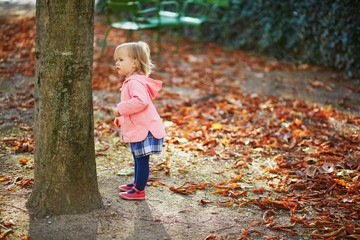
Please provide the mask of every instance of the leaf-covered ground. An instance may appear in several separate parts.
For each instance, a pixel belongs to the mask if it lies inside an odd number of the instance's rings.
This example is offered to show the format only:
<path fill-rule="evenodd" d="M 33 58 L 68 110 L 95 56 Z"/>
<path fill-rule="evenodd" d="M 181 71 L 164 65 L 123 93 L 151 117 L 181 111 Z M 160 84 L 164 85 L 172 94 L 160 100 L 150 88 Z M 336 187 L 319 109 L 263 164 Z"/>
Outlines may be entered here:
<path fill-rule="evenodd" d="M 182 40 L 179 53 L 175 52 L 175 41 L 169 32 L 164 36 L 161 61 L 153 60 L 157 67 L 152 77 L 163 81 L 164 88 L 155 103 L 167 129 L 164 153 L 153 157 L 151 163 L 151 176 L 147 190 L 147 200 L 142 202 L 129 202 L 118 199 L 116 186 L 132 179 L 132 160 L 127 145 L 121 143 L 116 129 L 112 123 L 112 110 L 119 100 L 119 89 L 122 83 L 114 70 L 112 54 L 114 46 L 125 41 L 125 32 L 113 30 L 110 34 L 104 57 L 99 59 L 100 48 L 106 29 L 99 16 L 95 26 L 95 41 L 93 81 L 97 165 L 99 184 L 106 208 L 90 215 L 38 220 L 29 217 L 24 204 L 32 189 L 34 140 L 33 129 L 33 110 L 35 17 L 30 18 L 0 19 L 0 66 L 1 82 L 0 199 L 0 239 L 14 239 L 38 236 L 53 238 L 60 229 L 71 234 L 65 236 L 75 239 L 140 239 L 135 233 L 143 234 L 148 239 L 360 239 L 360 196 L 360 150 L 359 87 L 356 82 L 341 80 L 341 74 L 314 66 L 287 64 L 264 57 L 250 55 L 238 50 L 228 50 L 212 44 L 205 44 L 197 52 L 191 40 Z M 84 235 L 75 235 L 80 228 Z M 146 32 L 143 40 L 150 41 Z"/>

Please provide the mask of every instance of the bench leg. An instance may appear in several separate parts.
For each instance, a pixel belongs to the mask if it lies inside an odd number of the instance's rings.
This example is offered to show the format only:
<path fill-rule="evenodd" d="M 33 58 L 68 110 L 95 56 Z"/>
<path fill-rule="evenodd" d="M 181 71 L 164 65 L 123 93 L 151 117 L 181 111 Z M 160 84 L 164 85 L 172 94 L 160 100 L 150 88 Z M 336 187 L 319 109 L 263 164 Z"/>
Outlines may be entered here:
<path fill-rule="evenodd" d="M 104 42 L 103 40 L 103 42 L 101 51 L 99 59 L 100 58 L 101 60 L 105 47 L 106 47 L 106 43 L 109 32 L 111 30 L 111 26 L 110 25 L 105 34 Z"/>
<path fill-rule="evenodd" d="M 158 44 L 157 58 L 158 62 L 161 58 L 161 28 L 159 25 L 157 28 L 157 46 Z"/>
<path fill-rule="evenodd" d="M 127 35 L 127 42 L 132 41 L 133 41 L 133 30 L 128 30 Z"/>
<path fill-rule="evenodd" d="M 196 28 L 197 33 L 196 42 L 196 50 L 200 49 L 199 48 L 199 46 L 202 41 L 202 36 L 201 25 L 198 25 Z"/>
<path fill-rule="evenodd" d="M 142 35 L 143 32 L 141 28 L 139 31 L 138 29 L 138 36 L 137 41 L 142 41 L 142 37 L 143 33 Z"/>
<path fill-rule="evenodd" d="M 176 51 L 177 53 L 179 52 L 180 42 L 181 30 L 181 26 L 180 23 L 177 27 L 176 40 Z"/>
<path fill-rule="evenodd" d="M 227 26 L 224 24 L 223 25 L 225 40 L 226 45 L 227 49 L 230 49 L 229 35 L 229 31 Z"/>
<path fill-rule="evenodd" d="M 152 52 L 154 48 L 153 37 L 154 34 L 153 29 L 151 29 L 150 34 L 150 49 Z"/>

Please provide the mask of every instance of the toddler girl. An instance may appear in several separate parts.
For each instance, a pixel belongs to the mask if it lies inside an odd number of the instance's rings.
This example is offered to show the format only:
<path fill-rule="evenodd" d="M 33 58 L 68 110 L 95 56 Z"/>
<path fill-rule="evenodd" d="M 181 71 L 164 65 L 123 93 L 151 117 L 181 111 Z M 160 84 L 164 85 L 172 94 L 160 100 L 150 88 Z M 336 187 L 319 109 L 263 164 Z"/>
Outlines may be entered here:
<path fill-rule="evenodd" d="M 141 41 L 121 44 L 115 50 L 114 54 L 116 70 L 121 75 L 126 77 L 121 89 L 121 102 L 117 105 L 117 109 L 114 113 L 116 118 L 114 122 L 117 127 L 121 126 L 122 135 L 121 138 L 123 142 L 129 142 L 134 159 L 134 166 L 135 174 L 134 181 L 126 185 L 119 186 L 119 190 L 124 191 L 118 194 L 122 198 L 130 200 L 140 200 L 145 199 L 145 189 L 149 174 L 149 158 L 150 154 L 161 153 L 162 149 L 163 139 L 165 135 L 165 130 L 162 121 L 153 104 L 152 101 L 160 90 L 162 86 L 162 82 L 148 77 L 153 67 L 150 57 L 150 49 L 146 43 Z"/>

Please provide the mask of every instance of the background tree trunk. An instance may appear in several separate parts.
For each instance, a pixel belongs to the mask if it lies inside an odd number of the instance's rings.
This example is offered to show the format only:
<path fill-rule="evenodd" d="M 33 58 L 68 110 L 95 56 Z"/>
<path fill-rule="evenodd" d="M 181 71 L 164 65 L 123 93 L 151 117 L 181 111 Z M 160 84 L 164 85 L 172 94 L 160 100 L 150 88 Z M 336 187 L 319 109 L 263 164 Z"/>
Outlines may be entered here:
<path fill-rule="evenodd" d="M 93 124 L 92 85 L 93 43 L 94 0 L 36 0 L 36 72 L 35 95 L 35 166 L 34 189 L 27 203 L 28 208 L 36 215 L 56 215 L 88 212 L 103 206 L 98 188 L 95 158 Z"/>

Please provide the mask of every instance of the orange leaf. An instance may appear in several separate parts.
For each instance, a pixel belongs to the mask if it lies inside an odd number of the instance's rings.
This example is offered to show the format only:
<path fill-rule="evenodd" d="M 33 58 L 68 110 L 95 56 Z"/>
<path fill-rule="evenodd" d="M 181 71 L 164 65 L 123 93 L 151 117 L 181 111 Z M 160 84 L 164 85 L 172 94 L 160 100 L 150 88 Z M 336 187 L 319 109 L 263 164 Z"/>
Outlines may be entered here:
<path fill-rule="evenodd" d="M 179 188 L 171 187 L 170 186 L 169 190 L 179 193 L 184 194 L 190 194 L 196 191 L 198 185 L 194 184 L 196 183 L 191 182 L 187 182 L 185 183 L 181 186 Z M 205 187 L 201 184 L 200 183 L 200 188 L 198 189 L 201 189 L 201 187 Z M 187 184 L 192 184 L 189 186 L 184 186 Z"/>
<path fill-rule="evenodd" d="M 29 160 L 25 158 L 22 158 L 22 160 L 21 158 L 19 162 L 25 165 Z"/>
<path fill-rule="evenodd" d="M 214 129 L 221 129 L 222 127 L 221 123 L 214 123 L 210 126 Z"/>
<path fill-rule="evenodd" d="M 235 183 L 224 186 L 221 186 L 221 184 L 225 183 L 223 182 L 219 184 L 212 184 L 213 186 L 224 189 L 232 189 L 241 188 L 241 184 L 237 184 Z"/>
<path fill-rule="evenodd" d="M 0 177 L 0 182 L 3 181 L 5 181 L 9 179 L 10 178 L 3 177 L 1 179 Z"/>
<path fill-rule="evenodd" d="M 11 219 L 8 220 L 3 222 L 2 224 L 5 226 L 10 226 L 15 224 L 13 220 Z"/>
<path fill-rule="evenodd" d="M 267 190 L 263 187 L 261 188 L 256 190 L 252 190 L 252 192 L 257 193 L 262 193 L 266 191 Z"/>
<path fill-rule="evenodd" d="M 247 202 L 243 202 L 239 204 L 239 206 L 243 206 L 251 203 Z"/>
<path fill-rule="evenodd" d="M 203 153 L 206 155 L 215 155 L 218 153 L 216 151 L 212 149 L 209 149 Z"/>
<path fill-rule="evenodd" d="M 209 236 L 208 236 L 204 239 L 207 240 L 216 240 L 217 239 L 217 235 L 211 235 Z"/>
<path fill-rule="evenodd" d="M 334 180 L 335 182 L 340 185 L 346 187 L 351 187 L 352 185 L 348 183 L 344 182 L 346 181 L 342 179 L 343 180 L 335 179 Z"/>
<path fill-rule="evenodd" d="M 260 224 L 260 221 L 254 221 L 250 223 L 249 222 L 249 226 L 256 226 Z"/>
<path fill-rule="evenodd" d="M 228 201 L 230 202 L 223 202 L 225 203 L 221 202 L 213 202 L 217 205 L 222 206 L 230 206 L 234 204 L 234 202 L 232 201 Z"/>
<path fill-rule="evenodd" d="M 198 200 L 198 202 L 202 204 L 206 204 L 213 203 L 211 200 L 210 202 L 203 200 Z"/>
<path fill-rule="evenodd" d="M 272 173 L 278 173 L 279 169 L 280 168 L 275 168 L 277 169 L 265 169 L 265 171 Z"/>
<path fill-rule="evenodd" d="M 294 124 L 298 126 L 300 126 L 302 124 L 302 120 L 298 119 L 297 119 L 293 121 Z"/>
<path fill-rule="evenodd" d="M 284 209 L 290 209 L 287 203 L 283 201 L 277 202 L 279 201 L 274 201 L 270 203 L 273 205 L 272 206 L 277 208 Z"/>
<path fill-rule="evenodd" d="M 269 217 L 265 222 L 262 223 L 264 224 L 268 224 L 273 222 L 274 218 L 273 217 Z"/>
<path fill-rule="evenodd" d="M 224 181 L 215 185 L 215 186 L 219 186 L 224 184 L 228 181 L 226 180 L 224 180 Z"/>
<path fill-rule="evenodd" d="M 292 214 L 290 221 L 291 222 L 305 223 L 303 220 L 298 218 L 293 215 Z"/>
<path fill-rule="evenodd" d="M 241 174 L 231 180 L 228 182 L 232 183 L 240 180 L 240 179 L 245 175 Z"/>
<path fill-rule="evenodd" d="M 28 179 L 25 181 L 26 182 L 22 184 L 20 188 L 23 188 L 29 185 L 33 182 L 34 179 L 32 178 Z"/>
<path fill-rule="evenodd" d="M 196 188 L 200 189 L 204 189 L 207 185 L 208 184 L 200 184 L 196 186 L 198 187 Z"/>
<path fill-rule="evenodd" d="M 207 204 L 214 203 L 212 201 L 198 200 L 199 203 L 203 204 Z"/>
<path fill-rule="evenodd" d="M 17 240 L 28 240 L 32 239 L 28 236 L 24 237 L 20 239 Z"/>
<path fill-rule="evenodd" d="M 213 194 L 218 193 L 222 193 L 228 191 L 228 189 L 218 189 L 211 192 Z"/>

